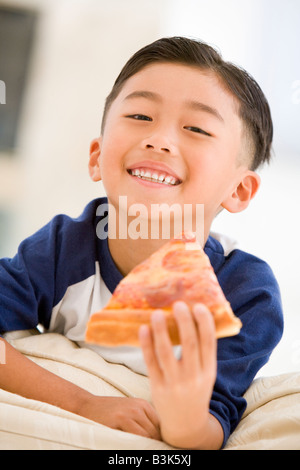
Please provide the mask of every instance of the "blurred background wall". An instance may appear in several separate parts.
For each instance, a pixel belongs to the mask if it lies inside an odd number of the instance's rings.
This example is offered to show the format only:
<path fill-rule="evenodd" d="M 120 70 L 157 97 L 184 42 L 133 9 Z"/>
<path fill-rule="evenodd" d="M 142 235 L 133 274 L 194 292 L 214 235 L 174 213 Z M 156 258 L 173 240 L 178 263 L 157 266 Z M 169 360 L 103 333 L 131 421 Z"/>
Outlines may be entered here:
<path fill-rule="evenodd" d="M 13 85 L 22 87 L 23 94 L 17 110 L 18 122 L 15 144 L 10 148 L 0 147 L 0 256 L 13 256 L 20 241 L 38 229 L 58 213 L 66 213 L 72 216 L 79 215 L 86 203 L 104 193 L 101 184 L 92 183 L 88 177 L 87 166 L 90 140 L 99 135 L 101 117 L 105 98 L 122 66 L 137 49 L 162 36 L 181 35 L 199 38 L 217 47 L 225 58 L 246 68 L 259 82 L 271 105 L 275 129 L 274 159 L 271 165 L 261 170 L 262 186 L 247 212 L 234 215 L 223 213 L 216 219 L 213 229 L 231 236 L 239 241 L 241 247 L 265 259 L 272 267 L 281 287 L 287 326 L 283 339 L 263 373 L 267 374 L 286 372 L 300 368 L 300 294 L 298 269 L 300 265 L 299 231 L 300 175 L 300 6 L 299 0 L 189 0 L 26 0 L 0 0 L 0 15 L 8 11 L 33 13 L 34 18 L 31 47 L 27 51 L 26 68 Z M 21 61 L 25 53 L 14 55 L 5 29 L 0 30 L 0 81 L 9 65 Z M 6 84 L 6 104 L 0 101 L 0 126 L 5 121 L 5 112 L 12 83 Z"/>

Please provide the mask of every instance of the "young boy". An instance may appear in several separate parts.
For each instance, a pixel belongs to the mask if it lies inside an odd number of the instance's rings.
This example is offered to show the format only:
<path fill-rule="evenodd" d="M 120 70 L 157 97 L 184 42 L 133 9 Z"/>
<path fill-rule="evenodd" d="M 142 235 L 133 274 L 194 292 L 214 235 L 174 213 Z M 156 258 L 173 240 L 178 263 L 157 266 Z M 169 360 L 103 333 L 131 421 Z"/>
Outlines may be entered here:
<path fill-rule="evenodd" d="M 225 247 L 210 235 L 211 224 L 218 213 L 224 209 L 234 213 L 245 209 L 258 190 L 260 181 L 255 170 L 263 163 L 269 161 L 272 138 L 272 122 L 267 101 L 256 82 L 243 70 L 223 61 L 219 54 L 208 45 L 187 38 L 163 38 L 137 52 L 127 63 L 118 77 L 106 102 L 100 137 L 91 142 L 89 169 L 92 180 L 103 182 L 108 198 L 92 201 L 77 220 L 59 215 L 38 232 L 22 243 L 15 258 L 1 260 L 0 329 L 2 333 L 13 330 L 33 328 L 40 323 L 49 331 L 58 332 L 77 342 L 84 341 L 85 329 L 89 316 L 106 304 L 114 289 L 123 276 L 167 241 L 149 237 L 112 236 L 113 214 L 117 224 L 125 209 L 120 203 L 126 195 L 128 222 L 130 218 L 129 207 L 138 202 L 150 210 L 153 204 L 204 205 L 204 247 L 226 296 L 243 325 L 240 335 L 215 341 L 212 317 L 203 305 L 197 304 L 192 311 L 182 302 L 177 302 L 173 308 L 182 340 L 180 359 L 174 353 L 166 329 L 162 312 L 158 310 L 153 316 L 151 329 L 145 326 L 140 329 L 141 347 L 149 375 L 153 405 L 141 399 L 97 397 L 35 365 L 6 343 L 6 366 L 0 366 L 0 387 L 23 396 L 53 404 L 111 427 L 165 441 L 175 447 L 194 449 L 221 449 L 237 425 L 246 407 L 243 395 L 260 368 L 265 364 L 282 335 L 283 324 L 279 289 L 270 268 L 262 261 L 236 248 Z M 134 348 L 99 348 L 98 352 L 109 361 L 120 362 L 142 373 L 141 350 Z M 98 224 L 106 221 L 102 207 L 108 201 L 108 237 L 99 238 L 96 234 Z"/>

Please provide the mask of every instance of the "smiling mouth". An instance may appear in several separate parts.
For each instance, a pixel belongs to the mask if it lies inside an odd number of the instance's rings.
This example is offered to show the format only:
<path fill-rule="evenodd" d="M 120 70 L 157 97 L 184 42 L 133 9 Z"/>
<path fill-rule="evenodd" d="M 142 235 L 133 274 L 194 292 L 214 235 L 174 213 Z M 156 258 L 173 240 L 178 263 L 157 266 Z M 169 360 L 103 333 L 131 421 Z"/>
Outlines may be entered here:
<path fill-rule="evenodd" d="M 181 180 L 178 179 L 162 171 L 156 171 L 147 169 L 139 168 L 137 169 L 128 169 L 127 172 L 132 176 L 147 181 L 170 186 L 176 186 L 180 184 L 181 184 Z"/>

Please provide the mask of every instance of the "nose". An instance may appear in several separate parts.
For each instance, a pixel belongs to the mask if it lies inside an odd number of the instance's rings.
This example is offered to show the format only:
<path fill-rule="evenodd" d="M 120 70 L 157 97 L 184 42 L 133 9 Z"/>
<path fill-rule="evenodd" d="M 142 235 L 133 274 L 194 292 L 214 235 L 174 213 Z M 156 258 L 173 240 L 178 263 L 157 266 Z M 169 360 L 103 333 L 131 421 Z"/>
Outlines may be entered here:
<path fill-rule="evenodd" d="M 154 145 L 149 143 L 147 144 L 146 144 L 145 148 L 148 149 L 152 149 L 152 150 L 161 152 L 170 153 L 170 149 L 167 147 L 154 146 Z"/>
<path fill-rule="evenodd" d="M 170 131 L 169 132 L 161 130 L 154 133 L 144 139 L 142 143 L 143 148 L 147 150 L 151 150 L 157 153 L 172 154 L 176 154 L 176 145 L 175 141 L 174 136 L 172 138 Z"/>

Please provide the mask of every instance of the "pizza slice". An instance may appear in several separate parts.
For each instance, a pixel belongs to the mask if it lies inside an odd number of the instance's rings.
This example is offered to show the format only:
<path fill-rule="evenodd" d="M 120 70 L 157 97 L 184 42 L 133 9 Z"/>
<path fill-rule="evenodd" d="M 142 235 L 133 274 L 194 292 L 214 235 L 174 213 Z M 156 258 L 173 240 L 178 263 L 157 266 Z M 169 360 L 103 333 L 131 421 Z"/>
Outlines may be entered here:
<path fill-rule="evenodd" d="M 178 300 L 184 301 L 191 307 L 198 302 L 206 305 L 214 317 L 217 338 L 232 336 L 238 334 L 242 326 L 241 322 L 234 314 L 229 303 L 226 299 L 211 265 L 208 257 L 196 240 L 194 234 L 183 234 L 182 237 L 169 241 L 147 259 L 137 266 L 119 283 L 107 305 L 100 311 L 93 314 L 88 322 L 86 334 L 86 341 L 92 343 L 108 346 L 130 345 L 139 346 L 138 332 L 141 325 L 150 323 L 151 314 L 157 309 L 162 309 L 165 314 L 171 340 L 174 345 L 181 343 L 175 320 L 172 313 L 172 304 Z"/>

